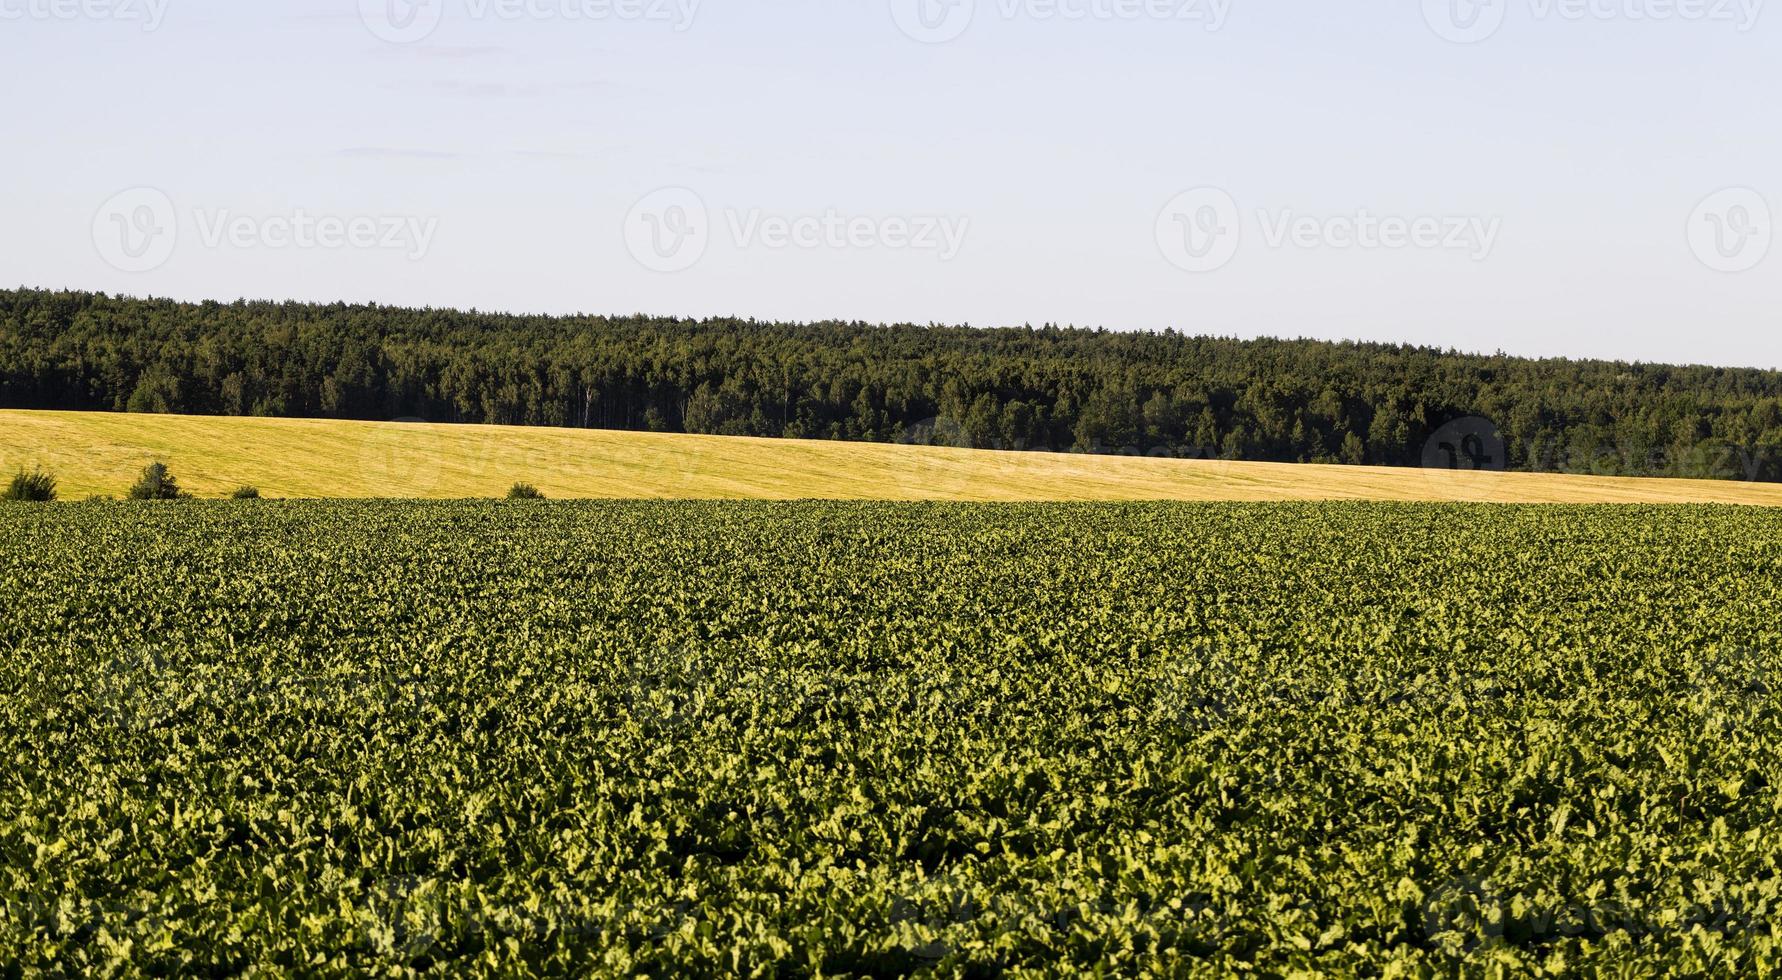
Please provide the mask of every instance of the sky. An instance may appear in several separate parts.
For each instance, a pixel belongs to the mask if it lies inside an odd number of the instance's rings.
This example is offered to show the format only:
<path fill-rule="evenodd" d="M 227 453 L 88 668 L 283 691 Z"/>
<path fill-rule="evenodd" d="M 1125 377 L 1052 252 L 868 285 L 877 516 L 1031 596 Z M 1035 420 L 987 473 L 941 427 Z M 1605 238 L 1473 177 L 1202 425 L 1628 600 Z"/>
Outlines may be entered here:
<path fill-rule="evenodd" d="M 1419 343 L 1470 351 L 1782 368 L 1782 247 L 1771 248 L 1782 201 L 1782 10 L 1746 0 L 579 0 L 0 0 L 0 284 L 198 299 L 302 299 L 504 311 L 1073 326 Z"/>

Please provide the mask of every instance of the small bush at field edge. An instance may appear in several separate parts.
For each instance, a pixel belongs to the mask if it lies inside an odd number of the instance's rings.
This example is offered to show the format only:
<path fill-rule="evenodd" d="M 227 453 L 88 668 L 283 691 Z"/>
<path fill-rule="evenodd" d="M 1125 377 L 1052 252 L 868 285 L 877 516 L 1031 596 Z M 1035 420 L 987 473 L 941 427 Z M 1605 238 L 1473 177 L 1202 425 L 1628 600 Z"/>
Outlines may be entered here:
<path fill-rule="evenodd" d="M 28 472 L 21 469 L 13 478 L 3 493 L 0 493 L 0 500 L 13 501 L 44 502 L 54 501 L 57 497 L 56 481 L 53 476 L 40 470 Z"/>
<path fill-rule="evenodd" d="M 167 500 L 186 499 L 191 496 L 179 488 L 177 482 L 164 463 L 157 461 L 146 467 L 137 481 L 128 491 L 127 498 L 133 500 Z"/>
<path fill-rule="evenodd" d="M 256 500 L 261 499 L 261 494 L 258 488 L 253 486 L 241 486 L 234 490 L 230 495 L 231 499 L 240 500 Z"/>
<path fill-rule="evenodd" d="M 507 493 L 507 500 L 541 500 L 545 499 L 544 495 L 533 485 L 524 482 L 514 484 Z"/>

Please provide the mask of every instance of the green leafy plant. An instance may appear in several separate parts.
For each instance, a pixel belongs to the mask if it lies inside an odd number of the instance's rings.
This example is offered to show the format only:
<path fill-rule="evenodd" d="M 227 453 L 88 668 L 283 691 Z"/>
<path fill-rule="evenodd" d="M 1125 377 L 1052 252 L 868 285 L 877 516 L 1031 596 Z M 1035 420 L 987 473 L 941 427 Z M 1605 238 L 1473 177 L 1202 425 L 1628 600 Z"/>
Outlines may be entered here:
<path fill-rule="evenodd" d="M 27 471 L 20 469 L 0 495 L 0 500 L 34 502 L 49 502 L 57 499 L 57 486 L 55 478 L 42 470 Z"/>
<path fill-rule="evenodd" d="M 133 500 L 172 500 L 189 498 L 191 495 L 182 490 L 164 463 L 157 461 L 145 467 L 135 484 L 130 487 L 127 493 L 127 498 Z"/>
<path fill-rule="evenodd" d="M 1782 508 L 1352 504 L 1008 504 L 572 501 L 532 508 L 489 501 L 310 501 L 299 507 L 0 507 L 0 813 L 0 977 L 276 974 L 398 976 L 1764 977 L 1776 973 L 1782 719 Z"/>

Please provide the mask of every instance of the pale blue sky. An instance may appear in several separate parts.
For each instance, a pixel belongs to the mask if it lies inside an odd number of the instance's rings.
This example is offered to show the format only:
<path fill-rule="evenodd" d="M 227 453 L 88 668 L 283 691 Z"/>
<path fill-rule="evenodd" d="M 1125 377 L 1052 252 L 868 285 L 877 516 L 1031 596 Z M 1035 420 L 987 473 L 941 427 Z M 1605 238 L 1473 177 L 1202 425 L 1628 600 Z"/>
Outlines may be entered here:
<path fill-rule="evenodd" d="M 1782 207 L 1782 13 L 1748 0 L 1499 0 L 1475 11 L 1419 0 L 1349 4 L 1272 0 L 940 0 L 702 0 L 440 0 L 408 12 L 393 0 L 0 0 L 0 125 L 9 136 L 0 185 L 0 283 L 195 298 L 294 298 L 536 311 L 1077 325 L 1429 343 L 1475 350 L 1782 367 L 1782 247 L 1768 248 Z M 1385 232 L 1358 246 L 1356 232 L 1384 219 Z"/>

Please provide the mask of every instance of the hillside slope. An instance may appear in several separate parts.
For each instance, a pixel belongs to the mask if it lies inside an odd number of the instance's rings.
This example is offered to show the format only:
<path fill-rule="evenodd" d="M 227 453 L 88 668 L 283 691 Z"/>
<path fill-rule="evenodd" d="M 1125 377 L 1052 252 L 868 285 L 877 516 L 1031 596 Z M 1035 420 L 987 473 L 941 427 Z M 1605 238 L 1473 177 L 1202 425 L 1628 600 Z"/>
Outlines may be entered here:
<path fill-rule="evenodd" d="M 269 497 L 499 497 L 514 481 L 529 481 L 554 498 L 675 498 L 967 500 L 1236 500 L 1349 499 L 1520 502 L 1728 503 L 1782 506 L 1782 485 L 1509 473 L 1454 473 L 1414 469 L 1162 459 L 1041 453 L 1012 453 L 912 446 L 563 429 L 95 413 L 0 411 L 0 473 L 40 465 L 58 477 L 63 499 L 121 494 L 145 464 L 166 461 L 184 486 L 202 496 L 218 496 L 243 483 L 257 486 Z"/>
<path fill-rule="evenodd" d="M 308 303 L 191 303 L 65 292 L 0 290 L 0 409 L 477 423 L 891 443 L 919 442 L 965 448 L 1149 454 L 1256 461 L 1414 466 L 1441 429 L 1463 419 L 1501 435 L 1506 468 L 1518 471 L 1782 481 L 1782 371 L 1484 355 L 1392 344 L 1204 337 L 1178 333 L 704 320 L 635 316 L 518 316 L 470 311 Z"/>

